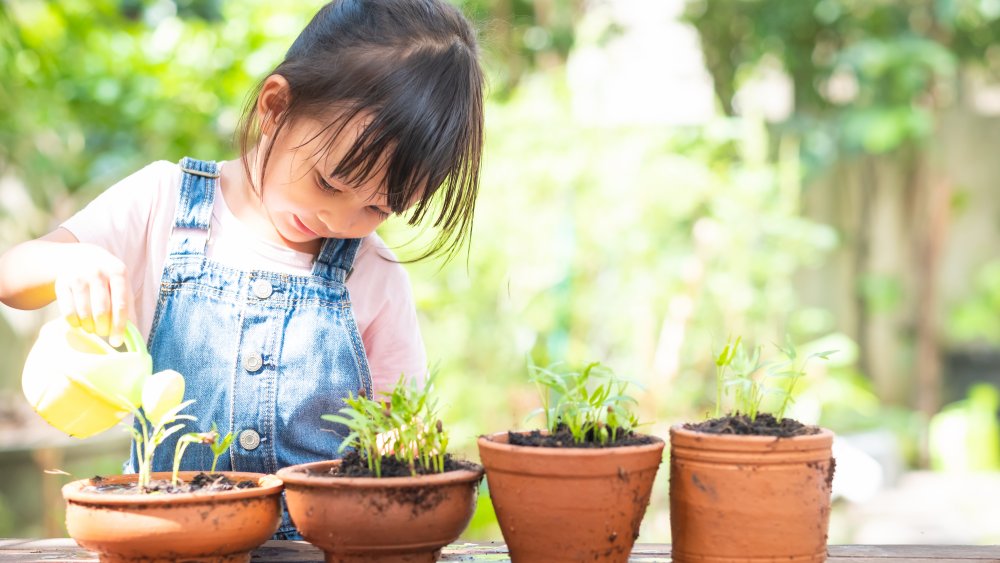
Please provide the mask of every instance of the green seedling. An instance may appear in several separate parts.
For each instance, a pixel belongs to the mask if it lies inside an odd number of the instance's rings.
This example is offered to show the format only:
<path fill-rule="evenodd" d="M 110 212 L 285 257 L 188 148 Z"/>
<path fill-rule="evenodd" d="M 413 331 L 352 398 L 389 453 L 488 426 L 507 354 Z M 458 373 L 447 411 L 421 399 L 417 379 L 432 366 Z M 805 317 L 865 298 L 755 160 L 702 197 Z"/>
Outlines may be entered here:
<path fill-rule="evenodd" d="M 715 360 L 716 370 L 716 417 L 721 416 L 724 390 L 733 389 L 734 412 L 746 415 L 751 421 L 755 421 L 766 395 L 776 396 L 781 403 L 774 416 L 779 423 L 783 419 L 788 408 L 794 401 L 793 395 L 796 384 L 805 374 L 806 364 L 813 358 L 827 359 L 834 351 L 826 351 L 812 354 L 797 365 L 798 354 L 793 343 L 787 338 L 785 346 L 775 345 L 784 359 L 766 362 L 762 361 L 762 348 L 757 346 L 750 355 L 745 350 L 742 344 L 742 340 L 739 336 L 735 340 L 729 339 L 722 351 Z M 771 384 L 772 380 L 788 380 L 785 385 Z"/>
<path fill-rule="evenodd" d="M 196 420 L 194 416 L 179 414 L 182 410 L 194 402 L 194 400 L 182 401 L 185 384 L 182 375 L 172 370 L 166 370 L 150 375 L 144 384 L 141 394 L 141 407 L 133 404 L 125 397 L 118 398 L 123 407 L 127 407 L 133 414 L 138 425 L 138 430 L 133 424 L 127 427 L 135 442 L 138 471 L 137 487 L 141 490 L 147 490 L 150 484 L 152 462 L 157 447 L 170 436 L 182 429 L 186 424 L 176 422 L 180 420 Z M 175 449 L 174 471 L 174 480 L 176 480 L 176 469 L 180 463 L 178 453 L 183 454 L 183 448 L 179 447 L 180 452 Z"/>
<path fill-rule="evenodd" d="M 737 350 L 740 346 L 742 337 L 738 337 L 735 342 L 727 341 L 726 345 L 715 361 L 716 369 L 716 408 L 715 413 L 716 417 L 722 416 L 721 409 L 724 384 L 725 372 L 726 367 L 730 365 L 734 359 Z"/>
<path fill-rule="evenodd" d="M 448 444 L 448 435 L 437 415 L 436 401 L 431 400 L 430 394 L 434 377 L 433 373 L 422 388 L 418 388 L 415 383 L 407 384 L 402 376 L 393 389 L 387 401 L 369 399 L 361 389 L 357 397 L 351 396 L 344 400 L 347 405 L 336 414 L 322 415 L 324 420 L 342 424 L 349 430 L 340 447 L 341 451 L 351 448 L 355 449 L 367 463 L 368 469 L 378 477 L 382 475 L 382 463 L 384 458 L 394 458 L 409 467 L 411 475 L 426 472 L 440 473 L 444 471 L 445 456 Z"/>
<path fill-rule="evenodd" d="M 228 450 L 234 437 L 232 432 L 227 433 L 226 437 L 222 437 L 221 438 L 215 423 L 213 422 L 210 434 L 214 434 L 214 439 L 208 444 L 213 454 L 213 461 L 209 472 L 214 473 L 216 468 L 217 462 L 220 456 Z"/>
<path fill-rule="evenodd" d="M 779 422 L 783 419 L 787 409 L 794 400 L 792 396 L 797 382 L 806 375 L 805 368 L 809 361 L 814 358 L 829 360 L 829 355 L 836 351 L 830 350 L 811 354 L 802 360 L 801 364 L 796 365 L 798 354 L 790 338 L 786 337 L 786 345 L 777 347 L 788 359 L 774 368 L 771 372 L 772 377 L 789 380 L 787 385 L 778 387 L 781 404 L 776 414 L 776 418 Z"/>
<path fill-rule="evenodd" d="M 538 414 L 545 414 L 547 431 L 554 434 L 562 424 L 569 430 L 575 443 L 582 444 L 589 439 L 604 445 L 632 432 L 639 422 L 629 407 L 637 402 L 625 392 L 631 382 L 616 376 L 613 371 L 597 362 L 588 364 L 582 371 L 563 369 L 559 363 L 544 367 L 529 364 L 529 377 L 537 385 L 541 397 L 542 407 L 531 413 L 529 418 Z"/>
<path fill-rule="evenodd" d="M 139 423 L 140 431 L 133 427 L 129 427 L 136 444 L 138 464 L 138 486 L 142 491 L 149 487 L 152 463 L 156 447 L 173 434 L 179 431 L 184 427 L 184 423 L 172 424 L 179 420 L 197 420 L 193 416 L 178 414 L 195 401 L 188 400 L 167 411 L 158 419 L 148 419 L 139 408 L 132 412 Z"/>
<path fill-rule="evenodd" d="M 180 484 L 178 476 L 181 460 L 186 449 L 189 445 L 194 443 L 201 444 L 211 444 L 218 438 L 218 434 L 215 430 L 208 432 L 195 432 L 187 433 L 179 437 L 175 449 L 174 459 L 172 471 L 171 484 L 177 486 Z"/>
<path fill-rule="evenodd" d="M 213 421 L 211 430 L 207 432 L 193 432 L 182 435 L 178 440 L 175 450 L 172 476 L 171 483 L 175 486 L 179 485 L 179 480 L 178 476 L 181 460 L 186 449 L 191 444 L 204 444 L 209 446 L 214 455 L 212 464 L 209 473 L 214 473 L 215 471 L 218 459 L 229 447 L 233 439 L 233 435 L 230 431 L 225 437 L 221 437 L 216 425 Z"/>

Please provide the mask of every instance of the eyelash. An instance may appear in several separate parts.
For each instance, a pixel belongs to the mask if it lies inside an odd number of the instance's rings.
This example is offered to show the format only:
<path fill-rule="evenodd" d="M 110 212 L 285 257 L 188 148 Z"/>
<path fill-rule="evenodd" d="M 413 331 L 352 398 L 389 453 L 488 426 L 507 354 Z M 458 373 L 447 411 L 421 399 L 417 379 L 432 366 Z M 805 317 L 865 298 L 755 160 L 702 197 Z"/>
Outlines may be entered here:
<path fill-rule="evenodd" d="M 318 179 L 320 187 L 323 191 L 334 193 L 341 193 L 344 191 L 329 184 L 323 177 L 319 176 Z M 385 219 L 389 217 L 390 213 L 383 211 L 377 207 L 369 205 L 368 210 L 376 214 L 381 219 Z"/>

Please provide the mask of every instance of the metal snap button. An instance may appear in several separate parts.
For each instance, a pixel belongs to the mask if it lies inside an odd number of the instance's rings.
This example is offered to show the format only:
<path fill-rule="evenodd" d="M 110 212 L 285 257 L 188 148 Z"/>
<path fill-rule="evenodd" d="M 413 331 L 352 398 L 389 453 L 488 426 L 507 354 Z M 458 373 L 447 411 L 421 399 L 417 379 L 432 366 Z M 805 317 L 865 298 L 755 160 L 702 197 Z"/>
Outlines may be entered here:
<path fill-rule="evenodd" d="M 262 358 L 259 354 L 253 353 L 245 356 L 243 363 L 244 367 L 247 371 L 252 372 L 256 371 L 261 368 L 262 364 Z"/>
<path fill-rule="evenodd" d="M 254 450 L 260 445 L 260 437 L 258 433 L 251 429 L 246 429 L 239 434 L 239 442 L 242 447 L 247 450 Z"/>
<path fill-rule="evenodd" d="M 263 279 L 259 279 L 252 283 L 252 290 L 255 296 L 259 299 L 266 299 L 272 295 L 273 291 L 273 285 L 268 281 Z"/>

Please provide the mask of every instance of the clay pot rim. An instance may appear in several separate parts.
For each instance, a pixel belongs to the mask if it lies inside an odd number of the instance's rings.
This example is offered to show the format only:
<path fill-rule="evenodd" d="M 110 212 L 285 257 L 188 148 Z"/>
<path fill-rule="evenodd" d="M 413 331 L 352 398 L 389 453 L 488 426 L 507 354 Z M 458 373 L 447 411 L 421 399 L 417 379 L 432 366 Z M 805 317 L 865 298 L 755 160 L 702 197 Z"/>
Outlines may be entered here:
<path fill-rule="evenodd" d="M 195 493 L 157 494 L 120 494 L 84 492 L 83 488 L 92 484 L 92 477 L 71 482 L 62 487 L 62 496 L 69 502 L 81 504 L 114 505 L 154 505 L 163 506 L 239 500 L 280 494 L 284 487 L 282 480 L 274 475 L 248 472 L 228 471 L 217 471 L 212 474 L 222 474 L 234 480 L 256 480 L 259 486 L 257 488 Z M 104 478 L 113 484 L 138 480 L 137 474 L 116 474 Z M 171 479 L 172 472 L 153 472 L 150 479 Z M 177 474 L 182 479 L 189 479 L 203 471 L 182 471 Z"/>
<path fill-rule="evenodd" d="M 671 436 L 677 435 L 689 439 L 706 438 L 721 442 L 746 443 L 769 443 L 777 441 L 788 442 L 806 442 L 820 440 L 832 439 L 835 435 L 833 431 L 823 427 L 819 427 L 819 432 L 812 434 L 808 434 L 790 437 L 755 435 L 722 434 L 698 431 L 684 428 L 685 422 L 673 424 L 670 428 Z"/>
<path fill-rule="evenodd" d="M 341 464 L 341 459 L 314 462 L 290 466 L 280 469 L 277 475 L 286 485 L 319 488 L 357 488 L 380 489 L 406 487 L 420 487 L 477 481 L 482 478 L 485 472 L 482 465 L 472 462 L 467 462 L 478 469 L 461 469 L 434 474 L 398 477 L 347 477 L 316 475 L 306 474 L 307 469 L 322 472 Z"/>
<path fill-rule="evenodd" d="M 557 447 L 547 447 L 514 445 L 507 443 L 508 431 L 502 431 L 486 435 L 480 435 L 477 441 L 479 446 L 507 452 L 548 457 L 580 456 L 586 458 L 599 458 L 612 453 L 619 453 L 624 451 L 638 453 L 663 449 L 666 442 L 660 437 L 653 435 L 641 435 L 654 439 L 653 443 L 605 447 L 601 448 Z M 532 431 L 528 431 L 511 432 L 517 434 L 527 434 Z"/>

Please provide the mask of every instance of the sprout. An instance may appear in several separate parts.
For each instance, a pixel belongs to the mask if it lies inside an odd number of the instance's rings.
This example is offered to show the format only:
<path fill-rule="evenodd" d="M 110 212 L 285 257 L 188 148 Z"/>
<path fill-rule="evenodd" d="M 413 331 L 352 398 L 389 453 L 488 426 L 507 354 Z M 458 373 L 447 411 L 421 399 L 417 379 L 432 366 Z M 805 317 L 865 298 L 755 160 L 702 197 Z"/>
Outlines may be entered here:
<path fill-rule="evenodd" d="M 208 445 L 214 454 L 213 461 L 208 473 L 214 473 L 217 463 L 218 458 L 227 450 L 233 439 L 233 435 L 230 431 L 223 439 L 219 433 L 216 425 L 213 421 L 212 428 L 209 432 L 194 432 L 185 434 L 180 437 L 176 444 L 171 482 L 176 487 L 179 483 L 178 475 L 180 463 L 184 452 L 191 443 Z"/>
<path fill-rule="evenodd" d="M 782 360 L 764 363 L 761 359 L 761 347 L 756 347 L 752 355 L 748 355 L 742 346 L 741 337 L 734 341 L 730 339 L 715 361 L 717 385 L 715 416 L 721 416 L 723 390 L 733 388 L 734 394 L 735 412 L 745 414 L 751 421 L 755 421 L 760 411 L 764 396 L 768 394 L 777 396 L 781 402 L 774 418 L 780 423 L 783 419 L 787 409 L 794 401 L 792 397 L 796 383 L 805 375 L 806 364 L 813 358 L 827 359 L 834 350 L 811 354 L 797 365 L 798 354 L 790 338 L 786 338 L 786 345 L 776 347 L 784 357 Z M 768 385 L 771 379 L 788 379 L 787 385 Z"/>
<path fill-rule="evenodd" d="M 613 371 L 597 362 L 592 362 L 579 372 L 560 368 L 559 362 L 545 368 L 529 364 L 530 378 L 538 385 L 543 407 L 529 414 L 529 418 L 543 412 L 546 417 L 546 427 L 550 433 L 555 433 L 561 424 L 569 430 L 575 443 L 582 444 L 590 437 L 592 441 L 605 445 L 631 433 L 639 423 L 629 406 L 637 401 L 626 394 L 626 389 L 632 382 L 618 377 Z"/>
<path fill-rule="evenodd" d="M 227 433 L 226 437 L 221 437 L 217 429 L 215 422 L 213 422 L 210 434 L 214 434 L 214 438 L 211 442 L 207 442 L 214 455 L 212 464 L 210 469 L 210 473 L 215 471 L 218 459 L 229 447 L 234 437 L 232 432 Z"/>
<path fill-rule="evenodd" d="M 321 416 L 325 420 L 342 424 L 350 431 L 340 446 L 340 451 L 353 447 L 366 462 L 369 470 L 380 478 L 383 458 L 394 458 L 408 467 L 412 476 L 422 472 L 443 472 L 448 436 L 436 414 L 436 403 L 429 399 L 434 376 L 433 372 L 421 389 L 415 383 L 407 384 L 402 375 L 393 389 L 387 401 L 368 399 L 361 389 L 358 396 L 345 399 L 347 407 L 340 409 L 339 414 L 329 414 Z"/>
<path fill-rule="evenodd" d="M 196 420 L 194 416 L 178 414 L 195 401 L 191 400 L 182 402 L 184 389 L 184 380 L 180 374 L 171 369 L 151 375 L 146 381 L 142 390 L 143 408 L 133 407 L 133 412 L 139 425 L 139 430 L 132 426 L 128 428 L 135 440 L 138 463 L 138 487 L 143 490 L 149 487 L 152 462 L 156 447 L 173 434 L 185 427 L 183 423 L 167 426 L 178 420 Z M 175 457 L 183 451 L 179 452 L 175 449 Z M 180 464 L 175 458 L 175 467 Z"/>

